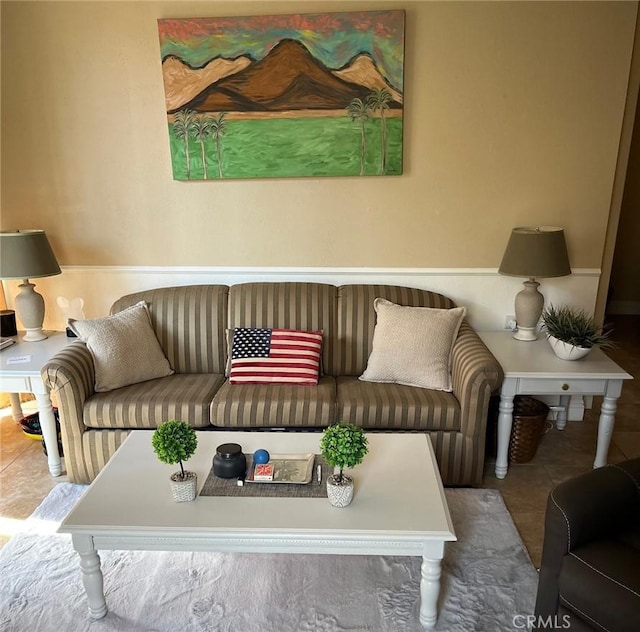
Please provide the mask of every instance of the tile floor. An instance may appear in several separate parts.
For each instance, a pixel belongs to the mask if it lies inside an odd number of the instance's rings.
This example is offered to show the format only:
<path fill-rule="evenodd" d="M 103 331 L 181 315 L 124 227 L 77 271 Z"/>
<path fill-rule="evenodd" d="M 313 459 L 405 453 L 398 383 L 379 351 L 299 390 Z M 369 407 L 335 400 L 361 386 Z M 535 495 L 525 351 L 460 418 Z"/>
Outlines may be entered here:
<path fill-rule="evenodd" d="M 582 422 L 569 422 L 562 432 L 552 429 L 544 436 L 533 460 L 526 464 L 511 464 L 507 478 L 498 480 L 493 473 L 494 459 L 487 459 L 483 486 L 501 490 L 507 506 L 536 566 L 539 565 L 542 544 L 544 514 L 547 496 L 554 485 L 565 479 L 590 470 L 594 458 L 600 402 L 596 397 L 593 408 L 587 411 Z M 6 542 L 12 533 L 20 530 L 22 522 L 42 500 L 56 483 L 66 481 L 65 477 L 54 478 L 49 475 L 46 460 L 39 442 L 26 438 L 11 417 L 8 409 L 0 410 L 0 547 Z M 614 433 L 609 454 L 609 462 L 615 463 L 627 458 L 640 457 L 640 316 L 619 316 L 611 319 L 615 329 L 614 336 L 620 347 L 610 353 L 611 357 L 636 379 L 626 382 L 619 402 Z M 28 402 L 22 405 L 25 410 L 35 409 L 35 402 Z"/>

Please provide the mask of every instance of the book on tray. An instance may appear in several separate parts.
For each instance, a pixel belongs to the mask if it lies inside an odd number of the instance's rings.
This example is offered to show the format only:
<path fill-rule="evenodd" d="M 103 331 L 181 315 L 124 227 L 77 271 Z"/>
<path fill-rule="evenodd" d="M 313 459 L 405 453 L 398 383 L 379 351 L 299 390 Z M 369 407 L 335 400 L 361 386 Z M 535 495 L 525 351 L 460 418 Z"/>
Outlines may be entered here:
<path fill-rule="evenodd" d="M 254 468 L 254 473 L 253 480 L 258 481 L 273 481 L 274 467 L 272 463 L 268 463 L 266 464 L 256 464 Z"/>

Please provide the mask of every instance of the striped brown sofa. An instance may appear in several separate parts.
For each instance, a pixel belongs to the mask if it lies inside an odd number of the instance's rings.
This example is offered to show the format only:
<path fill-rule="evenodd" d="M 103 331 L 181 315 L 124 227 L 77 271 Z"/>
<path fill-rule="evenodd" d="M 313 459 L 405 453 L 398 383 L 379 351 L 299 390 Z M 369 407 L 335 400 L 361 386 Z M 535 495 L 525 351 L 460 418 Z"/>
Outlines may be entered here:
<path fill-rule="evenodd" d="M 94 393 L 94 370 L 91 356 L 84 342 L 74 341 L 43 366 L 42 377 L 57 397 L 67 473 L 73 482 L 90 483 L 132 429 L 152 429 L 168 419 L 180 419 L 199 429 L 318 429 L 337 421 L 350 421 L 372 431 L 410 431 L 429 432 L 445 485 L 479 485 L 483 471 L 487 412 L 490 395 L 500 387 L 502 375 L 499 365 L 466 320 L 462 323 L 452 354 L 453 393 L 406 386 L 359 381 L 370 355 L 375 322 L 374 299 L 379 296 L 400 305 L 451 308 L 455 303 L 439 293 L 405 287 L 376 285 L 343 285 L 283 282 L 224 285 L 200 285 L 154 289 L 121 297 L 112 307 L 112 314 L 143 300 L 147 303 L 156 335 L 175 374 L 102 393 Z M 264 327 L 323 330 L 322 376 L 317 386 L 265 385 L 230 385 L 225 378 L 228 330 L 238 327 Z"/>

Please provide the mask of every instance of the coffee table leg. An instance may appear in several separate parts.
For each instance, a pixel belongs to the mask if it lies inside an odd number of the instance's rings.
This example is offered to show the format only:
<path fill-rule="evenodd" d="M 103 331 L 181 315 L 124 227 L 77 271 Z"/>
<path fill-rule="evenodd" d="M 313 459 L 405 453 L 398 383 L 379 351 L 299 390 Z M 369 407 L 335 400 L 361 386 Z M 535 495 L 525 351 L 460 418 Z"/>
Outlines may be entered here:
<path fill-rule="evenodd" d="M 74 548 L 78 553 L 80 557 L 80 565 L 82 572 L 82 579 L 89 605 L 89 614 L 92 619 L 99 619 L 105 617 L 107 610 L 103 587 L 103 577 L 100 566 L 100 559 L 98 554 L 94 547 L 92 537 L 85 535 L 73 535 L 72 538 Z"/>
<path fill-rule="evenodd" d="M 421 603 L 419 617 L 421 625 L 426 628 L 431 628 L 435 626 L 437 619 L 437 608 L 440 589 L 441 563 L 441 559 L 429 559 L 423 558 L 421 574 Z"/>

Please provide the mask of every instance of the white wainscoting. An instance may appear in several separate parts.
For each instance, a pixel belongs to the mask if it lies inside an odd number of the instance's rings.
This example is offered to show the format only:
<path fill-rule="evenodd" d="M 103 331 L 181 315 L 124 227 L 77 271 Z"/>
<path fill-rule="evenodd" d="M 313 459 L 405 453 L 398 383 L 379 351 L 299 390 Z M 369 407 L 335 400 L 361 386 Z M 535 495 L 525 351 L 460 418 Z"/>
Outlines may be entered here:
<path fill-rule="evenodd" d="M 473 268 L 444 269 L 400 268 L 312 268 L 208 267 L 169 267 L 63 266 L 61 275 L 33 280 L 37 290 L 45 297 L 46 309 L 45 327 L 51 329 L 63 329 L 65 324 L 62 313 L 56 302 L 58 296 L 84 299 L 84 312 L 87 319 L 107 315 L 113 301 L 126 294 L 150 288 L 197 284 L 234 284 L 253 281 L 303 281 L 329 283 L 337 285 L 359 283 L 402 285 L 436 291 L 451 297 L 456 303 L 467 308 L 469 321 L 477 330 L 498 330 L 504 327 L 505 317 L 514 313 L 514 296 L 521 288 L 524 279 L 504 276 L 497 273 L 497 269 Z M 567 303 L 582 307 L 589 311 L 594 310 L 600 274 L 600 269 L 574 269 L 571 276 L 540 280 L 540 288 L 548 303 Z M 4 282 L 8 306 L 12 308 L 19 281 Z"/>

